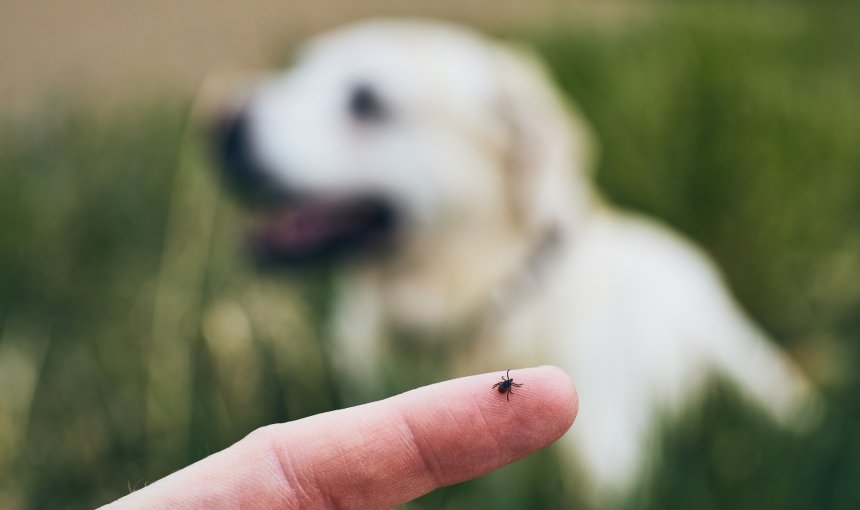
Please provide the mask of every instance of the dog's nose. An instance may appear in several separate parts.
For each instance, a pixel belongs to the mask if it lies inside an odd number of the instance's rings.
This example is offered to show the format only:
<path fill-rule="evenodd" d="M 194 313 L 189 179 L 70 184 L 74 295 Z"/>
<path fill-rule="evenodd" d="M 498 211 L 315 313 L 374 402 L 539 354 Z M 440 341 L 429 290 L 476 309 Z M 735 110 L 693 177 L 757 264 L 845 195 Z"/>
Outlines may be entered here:
<path fill-rule="evenodd" d="M 284 192 L 276 188 L 271 178 L 260 163 L 254 149 L 251 128 L 251 118 L 245 110 L 241 110 L 224 116 L 215 123 L 213 143 L 217 158 L 223 170 L 223 174 L 228 184 L 244 198 L 254 202 L 269 201 Z"/>
<path fill-rule="evenodd" d="M 223 152 L 222 154 L 225 164 L 232 165 L 237 163 L 243 164 L 248 155 L 248 117 L 244 110 L 239 111 L 226 116 L 218 121 L 217 131 L 216 136 L 220 138 L 217 141 Z"/>
<path fill-rule="evenodd" d="M 216 122 L 215 131 L 215 147 L 222 166 L 231 184 L 244 188 L 248 186 L 261 178 L 260 170 L 254 162 L 255 158 L 249 136 L 249 118 L 244 109 L 234 113 L 226 115 Z"/>

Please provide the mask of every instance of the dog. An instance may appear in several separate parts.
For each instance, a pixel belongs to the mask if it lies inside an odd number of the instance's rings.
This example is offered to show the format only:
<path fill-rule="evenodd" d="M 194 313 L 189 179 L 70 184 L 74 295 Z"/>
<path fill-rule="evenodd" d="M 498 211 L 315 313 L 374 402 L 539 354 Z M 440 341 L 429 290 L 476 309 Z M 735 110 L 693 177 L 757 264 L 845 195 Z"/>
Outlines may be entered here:
<path fill-rule="evenodd" d="M 439 371 L 451 375 L 544 363 L 561 365 L 577 381 L 582 408 L 574 428 L 563 438 L 565 457 L 579 464 L 595 494 L 618 494 L 632 488 L 652 461 L 651 440 L 663 416 L 674 416 L 699 399 L 710 382 L 722 377 L 781 424 L 792 425 L 816 400 L 815 391 L 796 366 L 741 310 L 707 256 L 668 228 L 651 219 L 614 208 L 592 184 L 594 137 L 580 112 L 556 90 L 538 59 L 523 50 L 446 23 L 414 20 L 363 21 L 317 37 L 304 47 L 291 69 L 266 77 L 247 89 L 219 123 L 218 145 L 226 177 L 258 211 L 250 238 L 255 254 L 263 262 L 297 266 L 324 259 L 340 269 L 332 322 L 334 360 L 351 389 L 372 386 L 385 362 L 394 330 L 427 337 L 466 330 L 470 339 L 444 348 L 457 351 L 456 361 Z"/>

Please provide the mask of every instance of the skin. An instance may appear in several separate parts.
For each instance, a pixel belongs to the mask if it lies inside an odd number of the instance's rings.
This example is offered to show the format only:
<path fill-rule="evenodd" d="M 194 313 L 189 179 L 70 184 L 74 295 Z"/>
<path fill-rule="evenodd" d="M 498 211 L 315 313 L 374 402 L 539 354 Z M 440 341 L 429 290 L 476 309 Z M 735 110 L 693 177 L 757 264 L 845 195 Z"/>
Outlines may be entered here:
<path fill-rule="evenodd" d="M 260 428 L 233 445 L 167 477 L 110 504 L 101 509 L 198 509 L 387 508 L 410 501 L 435 489 L 478 477 L 540 450 L 561 437 L 573 423 L 578 410 L 578 394 L 566 373 L 553 366 L 515 370 L 517 380 L 528 381 L 515 402 L 508 402 L 495 391 L 489 391 L 487 383 L 497 379 L 498 373 L 470 376 L 419 388 L 381 401 Z"/>

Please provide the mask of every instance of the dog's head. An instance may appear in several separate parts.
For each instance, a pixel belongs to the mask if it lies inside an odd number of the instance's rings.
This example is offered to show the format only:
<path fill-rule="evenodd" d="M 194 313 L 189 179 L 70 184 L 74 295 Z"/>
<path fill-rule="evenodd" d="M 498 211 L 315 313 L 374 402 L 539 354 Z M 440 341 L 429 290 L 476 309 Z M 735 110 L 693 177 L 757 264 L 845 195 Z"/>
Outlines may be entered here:
<path fill-rule="evenodd" d="M 587 133 L 549 83 L 543 70 L 526 54 L 463 29 L 437 23 L 406 21 L 368 21 L 319 37 L 305 47 L 292 69 L 263 79 L 248 91 L 242 104 L 219 123 L 217 146 L 227 178 L 260 212 L 252 240 L 263 259 L 287 264 L 406 245 L 419 238 L 444 243 L 444 233 L 456 230 L 506 228 L 522 229 L 526 237 L 549 223 L 566 223 L 574 219 L 590 195 L 585 166 Z"/>

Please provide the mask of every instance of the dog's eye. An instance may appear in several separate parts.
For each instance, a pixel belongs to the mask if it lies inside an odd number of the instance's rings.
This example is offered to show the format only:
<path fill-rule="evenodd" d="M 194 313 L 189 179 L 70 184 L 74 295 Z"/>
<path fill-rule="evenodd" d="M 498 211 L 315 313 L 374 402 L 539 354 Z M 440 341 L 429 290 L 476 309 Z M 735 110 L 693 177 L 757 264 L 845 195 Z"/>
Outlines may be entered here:
<path fill-rule="evenodd" d="M 367 122 L 377 122 L 385 119 L 387 113 L 385 107 L 377 94 L 372 88 L 365 84 L 361 84 L 353 87 L 349 100 L 349 109 L 350 113 L 355 119 Z"/>

